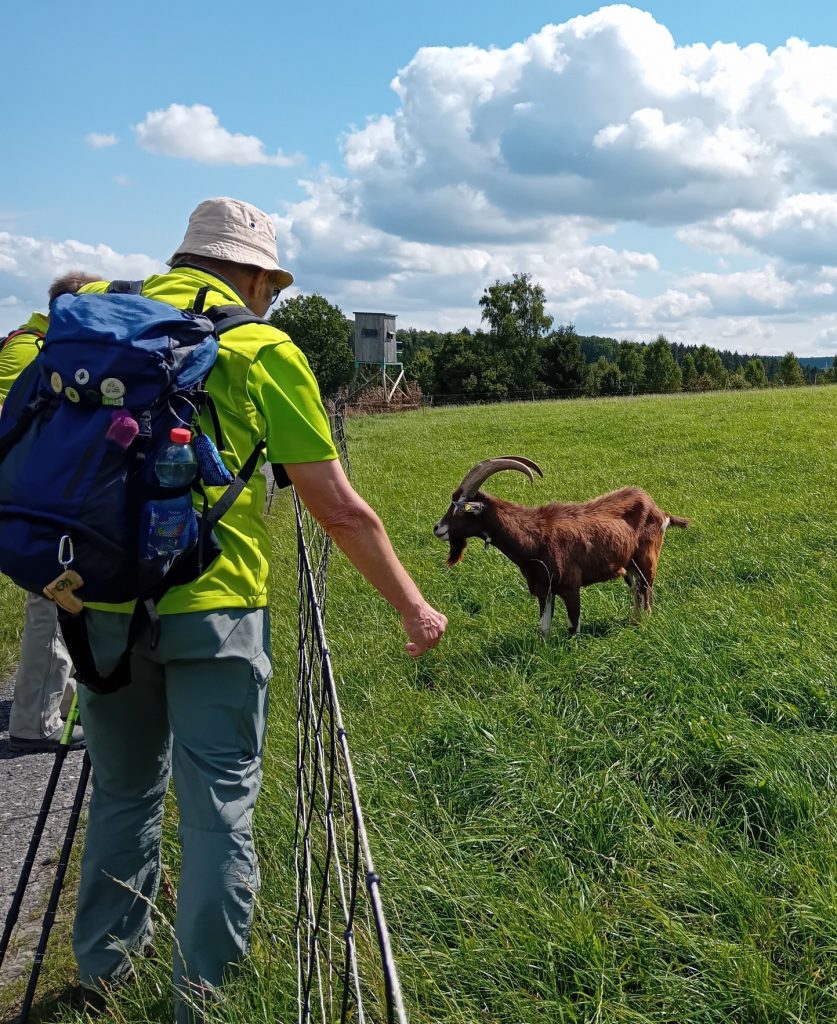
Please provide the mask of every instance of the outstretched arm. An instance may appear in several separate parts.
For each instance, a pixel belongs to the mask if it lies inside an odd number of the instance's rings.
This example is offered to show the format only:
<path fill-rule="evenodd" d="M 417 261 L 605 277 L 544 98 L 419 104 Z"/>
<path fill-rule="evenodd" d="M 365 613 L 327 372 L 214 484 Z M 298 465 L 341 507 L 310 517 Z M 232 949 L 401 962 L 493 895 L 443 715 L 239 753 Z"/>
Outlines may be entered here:
<path fill-rule="evenodd" d="M 318 462 L 286 464 L 285 469 L 299 496 L 310 512 L 363 576 L 401 616 L 402 624 L 409 639 L 406 649 L 411 656 L 417 657 L 439 644 L 447 624 L 447 618 L 427 603 L 415 583 L 401 564 L 378 515 L 356 492 L 346 477 L 339 460 Z"/>

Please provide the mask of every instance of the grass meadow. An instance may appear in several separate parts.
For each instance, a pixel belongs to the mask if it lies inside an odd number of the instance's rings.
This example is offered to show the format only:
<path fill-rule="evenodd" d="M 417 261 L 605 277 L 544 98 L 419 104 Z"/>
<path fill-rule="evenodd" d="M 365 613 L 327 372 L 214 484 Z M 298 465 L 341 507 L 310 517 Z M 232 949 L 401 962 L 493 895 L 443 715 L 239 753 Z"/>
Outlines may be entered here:
<path fill-rule="evenodd" d="M 451 624 L 442 648 L 416 663 L 405 656 L 397 618 L 336 554 L 330 569 L 327 626 L 347 727 L 410 1019 L 416 1024 L 829 1024 L 837 1020 L 837 461 L 837 387 L 797 390 L 469 407 L 349 420 L 348 439 L 356 487 L 380 513 L 402 559 Z M 642 486 L 668 512 L 693 518 L 689 531 L 669 531 L 660 560 L 654 616 L 637 627 L 629 625 L 630 591 L 619 581 L 583 590 L 581 636 L 568 637 L 559 603 L 549 642 L 539 637 L 537 608 L 516 568 L 496 551 L 471 541 L 461 566 L 445 569 L 446 548 L 430 532 L 466 470 L 485 457 L 513 453 L 536 459 L 546 476 L 531 486 L 518 474 L 500 474 L 486 488 L 517 501 L 582 500 L 628 483 Z M 295 719 L 295 557 L 288 495 L 274 503 L 274 689 L 263 795 L 256 815 L 263 884 L 255 930 L 255 952 L 217 1018 L 238 1022 L 295 1020 L 292 850 Z M 165 943 L 159 959 L 140 966 L 141 981 L 113 1004 L 115 1019 L 140 1024 L 169 1018 Z M 8 618 L 20 605 L 7 586 L 1 590 L 4 665 L 15 657 Z M 58 992 L 73 973 L 65 946 L 49 966 L 45 992 Z M 164 859 L 177 870 L 172 820 Z"/>

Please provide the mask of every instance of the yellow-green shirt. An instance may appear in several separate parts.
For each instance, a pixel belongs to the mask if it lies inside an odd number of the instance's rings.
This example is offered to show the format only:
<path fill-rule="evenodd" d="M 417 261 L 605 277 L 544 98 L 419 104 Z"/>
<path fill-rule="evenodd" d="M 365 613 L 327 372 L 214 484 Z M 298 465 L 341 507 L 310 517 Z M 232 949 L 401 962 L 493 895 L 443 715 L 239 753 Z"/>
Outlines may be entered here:
<path fill-rule="evenodd" d="M 303 353 L 280 331 L 264 322 L 235 327 L 221 335 L 218 357 L 205 386 L 215 403 L 225 444 L 221 454 L 228 469 L 236 475 L 260 439 L 266 440 L 266 457 L 272 463 L 287 464 L 334 460 L 337 456 L 315 378 Z M 263 453 L 257 468 L 241 494 L 214 530 L 223 551 L 202 576 L 189 584 L 173 588 L 161 599 L 158 610 L 164 614 L 266 606 L 270 543 L 262 514 L 267 489 L 265 476 L 259 470 L 266 459 Z M 164 274 L 147 278 L 141 294 L 183 309 L 191 307 L 200 288 L 209 286 L 204 308 L 227 304 L 246 305 L 233 285 L 204 270 L 178 267 Z M 82 286 L 81 293 L 105 292 L 108 282 L 97 282 Z M 204 412 L 200 426 L 214 438 L 210 416 Z M 210 504 L 222 495 L 224 488 L 207 487 Z M 130 606 L 94 606 L 115 611 L 130 610 Z M 203 500 L 196 496 L 197 508 Z"/>
<path fill-rule="evenodd" d="M 29 365 L 39 352 L 40 338 L 38 334 L 31 332 L 40 332 L 40 336 L 45 334 L 48 326 L 48 318 L 43 314 L 36 311 L 20 329 L 20 333 L 4 344 L 0 352 L 0 404 L 5 400 L 12 385 L 23 370 Z"/>

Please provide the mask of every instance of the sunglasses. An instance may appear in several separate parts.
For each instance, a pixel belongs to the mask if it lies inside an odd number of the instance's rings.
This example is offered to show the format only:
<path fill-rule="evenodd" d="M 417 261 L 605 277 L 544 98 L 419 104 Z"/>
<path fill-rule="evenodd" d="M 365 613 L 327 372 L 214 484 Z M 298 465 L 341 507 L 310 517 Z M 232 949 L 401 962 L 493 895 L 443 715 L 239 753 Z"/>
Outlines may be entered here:
<path fill-rule="evenodd" d="M 270 303 L 271 307 L 277 300 L 282 290 L 282 288 L 277 287 L 272 290 Z"/>

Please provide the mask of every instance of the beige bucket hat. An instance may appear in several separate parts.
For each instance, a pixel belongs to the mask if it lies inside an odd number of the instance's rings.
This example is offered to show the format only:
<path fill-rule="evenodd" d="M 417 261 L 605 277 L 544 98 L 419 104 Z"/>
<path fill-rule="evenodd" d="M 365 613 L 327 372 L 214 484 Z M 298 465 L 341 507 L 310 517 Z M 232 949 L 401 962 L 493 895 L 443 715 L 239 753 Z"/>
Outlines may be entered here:
<path fill-rule="evenodd" d="M 183 241 L 167 263 L 170 267 L 182 255 L 203 255 L 270 270 L 275 287 L 286 288 L 294 281 L 293 275 L 278 264 L 275 227 L 270 217 L 262 211 L 246 202 L 226 197 L 203 200 L 191 214 Z"/>

